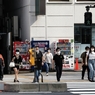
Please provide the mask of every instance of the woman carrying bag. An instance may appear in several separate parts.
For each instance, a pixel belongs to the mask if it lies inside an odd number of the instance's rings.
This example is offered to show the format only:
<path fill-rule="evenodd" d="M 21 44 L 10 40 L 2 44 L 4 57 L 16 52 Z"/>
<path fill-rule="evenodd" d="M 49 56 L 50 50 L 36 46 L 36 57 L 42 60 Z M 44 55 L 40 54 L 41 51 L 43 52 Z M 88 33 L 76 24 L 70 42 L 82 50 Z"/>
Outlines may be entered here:
<path fill-rule="evenodd" d="M 15 73 L 14 83 L 15 82 L 19 82 L 18 78 L 19 68 L 19 67 L 22 62 L 22 58 L 21 58 L 19 50 L 16 50 L 16 54 L 13 56 L 12 61 L 13 62 L 15 63 L 15 67 L 12 67 Z"/>

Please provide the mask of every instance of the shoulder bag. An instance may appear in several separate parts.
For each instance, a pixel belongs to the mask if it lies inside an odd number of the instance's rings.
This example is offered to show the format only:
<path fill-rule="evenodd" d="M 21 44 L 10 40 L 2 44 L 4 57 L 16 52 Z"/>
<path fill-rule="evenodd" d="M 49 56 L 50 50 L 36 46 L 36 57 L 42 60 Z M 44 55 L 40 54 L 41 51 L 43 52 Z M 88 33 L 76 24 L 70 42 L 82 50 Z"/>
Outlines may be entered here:
<path fill-rule="evenodd" d="M 10 62 L 9 67 L 15 67 L 15 63 L 14 62 Z"/>

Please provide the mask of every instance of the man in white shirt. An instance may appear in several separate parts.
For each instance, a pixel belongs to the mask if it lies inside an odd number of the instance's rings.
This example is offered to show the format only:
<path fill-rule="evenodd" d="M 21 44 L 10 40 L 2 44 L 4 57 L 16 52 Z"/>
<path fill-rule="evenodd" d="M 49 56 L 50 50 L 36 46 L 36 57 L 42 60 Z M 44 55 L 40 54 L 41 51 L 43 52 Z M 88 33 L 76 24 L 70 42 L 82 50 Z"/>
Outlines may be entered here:
<path fill-rule="evenodd" d="M 46 53 L 44 55 L 46 68 L 46 74 L 48 77 L 49 68 L 50 70 L 50 65 L 51 65 L 53 60 L 53 56 L 51 52 L 51 50 L 52 49 L 48 48 Z"/>

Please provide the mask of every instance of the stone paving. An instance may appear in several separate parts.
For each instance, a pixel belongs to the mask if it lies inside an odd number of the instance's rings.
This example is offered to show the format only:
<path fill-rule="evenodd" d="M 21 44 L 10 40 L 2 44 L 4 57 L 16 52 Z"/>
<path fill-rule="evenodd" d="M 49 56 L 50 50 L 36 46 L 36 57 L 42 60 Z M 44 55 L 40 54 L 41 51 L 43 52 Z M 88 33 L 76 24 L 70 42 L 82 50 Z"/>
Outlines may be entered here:
<path fill-rule="evenodd" d="M 66 71 L 64 72 L 63 70 L 62 76 L 60 82 L 87 82 L 88 81 L 87 78 L 87 74 L 85 74 L 85 79 L 83 80 L 81 80 L 81 72 L 76 72 L 70 71 L 72 72 L 68 71 L 70 72 Z M 33 71 L 32 73 L 28 72 L 23 72 L 25 73 L 20 72 L 19 75 L 19 79 L 20 83 L 24 82 L 28 83 L 32 82 L 31 83 L 33 82 L 34 75 Z M 56 77 L 56 72 L 49 72 L 49 74 L 47 77 L 45 72 L 42 72 L 43 76 L 43 82 L 46 83 L 50 83 L 57 82 Z M 7 74 L 9 75 L 4 75 L 3 82 L 12 83 L 13 83 L 14 78 L 14 74 Z M 41 80 L 41 77 L 40 78 Z"/>

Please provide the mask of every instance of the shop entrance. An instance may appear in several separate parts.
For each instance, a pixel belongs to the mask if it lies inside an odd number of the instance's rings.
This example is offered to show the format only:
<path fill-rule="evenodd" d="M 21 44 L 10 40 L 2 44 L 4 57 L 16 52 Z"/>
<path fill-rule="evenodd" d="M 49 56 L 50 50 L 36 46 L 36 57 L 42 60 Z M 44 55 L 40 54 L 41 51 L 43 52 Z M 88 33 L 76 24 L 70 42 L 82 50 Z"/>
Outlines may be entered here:
<path fill-rule="evenodd" d="M 90 45 L 94 45 L 95 47 L 95 25 L 90 26 L 80 25 L 75 25 L 74 30 L 74 50 L 78 50 L 76 51 L 74 51 L 74 56 L 78 58 L 79 59 L 80 59 L 81 53 L 85 51 L 85 47 L 88 46 L 90 47 Z"/>

